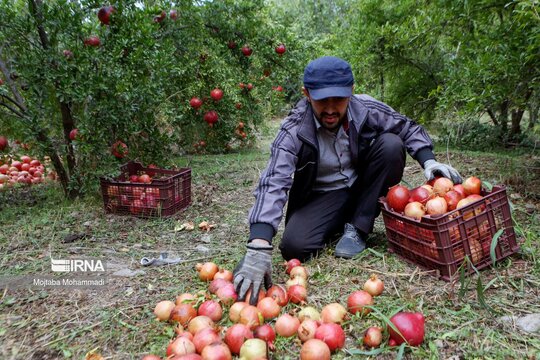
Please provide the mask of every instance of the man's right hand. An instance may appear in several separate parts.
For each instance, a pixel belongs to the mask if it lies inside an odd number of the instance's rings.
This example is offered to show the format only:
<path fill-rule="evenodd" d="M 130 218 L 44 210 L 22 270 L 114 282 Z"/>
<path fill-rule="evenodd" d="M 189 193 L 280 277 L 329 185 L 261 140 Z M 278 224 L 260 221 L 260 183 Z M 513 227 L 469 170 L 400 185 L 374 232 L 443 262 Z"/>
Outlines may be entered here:
<path fill-rule="evenodd" d="M 273 247 L 269 244 L 260 243 L 253 241 L 247 245 L 246 254 L 236 267 L 234 271 L 234 287 L 238 294 L 238 301 L 244 301 L 248 290 L 251 289 L 250 305 L 256 305 L 258 300 L 259 291 L 263 282 L 266 289 L 272 286 L 271 274 L 272 270 L 271 260 Z"/>

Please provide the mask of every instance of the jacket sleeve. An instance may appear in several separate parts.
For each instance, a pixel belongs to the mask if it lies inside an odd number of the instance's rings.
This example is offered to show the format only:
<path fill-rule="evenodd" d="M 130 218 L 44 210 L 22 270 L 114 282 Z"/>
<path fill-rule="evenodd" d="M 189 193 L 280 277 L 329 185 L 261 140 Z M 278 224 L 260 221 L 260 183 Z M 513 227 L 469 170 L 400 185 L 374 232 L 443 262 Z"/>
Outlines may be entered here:
<path fill-rule="evenodd" d="M 283 123 L 276 137 L 271 146 L 271 155 L 266 168 L 261 175 L 258 185 L 254 193 L 256 200 L 254 205 L 249 213 L 250 233 L 249 239 L 261 238 L 270 242 L 277 231 L 280 222 L 283 216 L 283 210 L 288 198 L 288 192 L 292 185 L 293 181 L 293 175 L 297 161 L 297 143 L 294 136 Z"/>
<path fill-rule="evenodd" d="M 429 159 L 434 159 L 433 148 L 433 142 L 423 127 L 407 117 L 399 113 L 386 104 L 370 97 L 366 102 L 369 110 L 368 115 L 368 121 L 370 125 L 375 127 L 378 133 L 385 133 L 389 132 L 398 135 L 403 141 L 409 154 L 423 166 L 424 162 Z"/>

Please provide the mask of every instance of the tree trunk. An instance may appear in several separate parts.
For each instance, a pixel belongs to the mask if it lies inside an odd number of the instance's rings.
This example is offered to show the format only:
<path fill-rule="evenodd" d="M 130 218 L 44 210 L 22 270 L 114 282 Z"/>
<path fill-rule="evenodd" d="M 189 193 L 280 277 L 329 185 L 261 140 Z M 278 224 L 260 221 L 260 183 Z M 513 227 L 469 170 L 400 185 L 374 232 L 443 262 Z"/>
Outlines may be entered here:
<path fill-rule="evenodd" d="M 511 126 L 510 133 L 511 137 L 516 137 L 521 134 L 521 130 L 520 123 L 524 113 L 524 109 L 517 109 L 512 111 L 511 118 Z"/>
<path fill-rule="evenodd" d="M 67 165 L 69 173 L 65 171 L 64 165 L 56 151 L 51 146 L 51 153 L 49 155 L 57 172 L 65 193 L 71 200 L 79 195 L 79 187 L 73 188 L 68 186 L 70 179 L 72 180 L 75 173 L 76 164 L 74 152 L 71 140 L 69 136 L 70 131 L 74 128 L 74 121 L 69 104 L 64 102 L 58 101 L 58 105 L 61 112 L 64 136 L 64 140 L 67 146 Z M 48 36 L 43 26 L 42 0 L 31 0 L 29 3 L 29 9 L 36 22 L 37 29 L 42 46 L 46 51 L 50 46 Z M 58 65 L 56 60 L 51 60 L 51 66 L 56 69 Z M 40 132 L 37 136 L 42 138 L 47 136 Z M 58 86 L 55 83 L 55 88 Z"/>
<path fill-rule="evenodd" d="M 529 117 L 528 130 L 533 130 L 533 129 L 535 125 L 538 120 L 538 115 L 540 108 L 540 107 L 538 103 L 534 101 L 531 101 L 529 105 Z"/>
<path fill-rule="evenodd" d="M 494 111 L 490 108 L 486 108 L 486 110 L 495 126 L 498 126 L 499 124 L 497 117 Z"/>
<path fill-rule="evenodd" d="M 508 100 L 504 100 L 500 105 L 499 124 L 500 124 L 501 134 L 502 135 L 506 134 L 508 130 L 508 120 L 509 102 Z"/>

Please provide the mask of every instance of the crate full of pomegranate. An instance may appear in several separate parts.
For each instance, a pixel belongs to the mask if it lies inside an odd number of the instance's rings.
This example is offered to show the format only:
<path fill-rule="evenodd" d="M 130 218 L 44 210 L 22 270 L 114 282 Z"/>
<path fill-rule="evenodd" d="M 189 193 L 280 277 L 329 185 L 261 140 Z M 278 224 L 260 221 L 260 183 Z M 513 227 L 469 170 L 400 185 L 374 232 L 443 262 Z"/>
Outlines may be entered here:
<path fill-rule="evenodd" d="M 165 217 L 173 215 L 177 212 L 186 208 L 191 202 L 191 168 L 169 169 L 161 169 L 151 165 L 145 167 L 137 162 L 129 162 L 121 167 L 121 175 L 114 178 L 104 177 L 100 178 L 101 188 L 105 211 L 109 213 L 132 215 L 140 217 Z"/>
<path fill-rule="evenodd" d="M 429 270 L 435 270 L 443 280 L 450 281 L 463 265 L 468 275 L 476 269 L 484 268 L 514 253 L 518 250 L 506 189 L 503 185 L 494 186 L 489 190 L 483 188 L 480 178 L 471 176 L 461 184 L 453 184 L 451 180 L 441 177 L 410 190 L 405 186 L 397 185 L 389 189 L 387 196 L 379 198 L 388 241 L 389 250 L 411 262 Z"/>

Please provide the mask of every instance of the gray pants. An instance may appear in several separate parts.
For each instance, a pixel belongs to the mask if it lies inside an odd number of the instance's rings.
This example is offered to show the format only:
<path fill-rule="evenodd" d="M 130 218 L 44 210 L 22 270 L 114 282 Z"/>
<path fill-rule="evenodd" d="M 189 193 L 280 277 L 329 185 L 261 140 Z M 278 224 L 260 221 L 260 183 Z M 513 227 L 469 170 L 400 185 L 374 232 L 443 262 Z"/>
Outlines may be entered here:
<path fill-rule="evenodd" d="M 279 248 L 285 261 L 294 258 L 304 261 L 316 255 L 334 236 L 342 231 L 345 223 L 352 223 L 358 229 L 367 234 L 372 231 L 375 218 L 380 214 L 378 198 L 385 195 L 390 187 L 400 182 L 402 177 L 406 159 L 405 148 L 402 141 L 396 134 L 382 134 L 374 142 L 363 161 L 365 170 L 359 175 L 353 187 L 326 192 L 314 192 L 304 205 L 291 214 L 285 228 Z"/>

